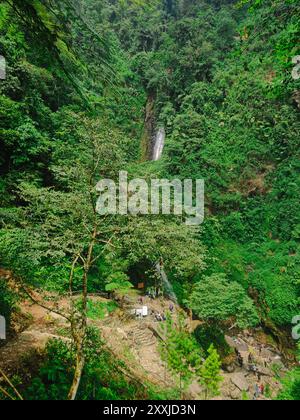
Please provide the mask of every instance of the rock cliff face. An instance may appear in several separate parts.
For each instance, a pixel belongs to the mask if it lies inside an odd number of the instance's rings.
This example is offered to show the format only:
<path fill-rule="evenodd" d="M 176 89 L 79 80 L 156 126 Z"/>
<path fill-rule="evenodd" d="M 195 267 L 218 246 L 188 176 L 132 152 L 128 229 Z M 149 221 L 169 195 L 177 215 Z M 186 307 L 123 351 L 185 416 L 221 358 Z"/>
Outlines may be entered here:
<path fill-rule="evenodd" d="M 293 100 L 297 105 L 300 111 L 300 90 L 295 90 L 297 91 L 294 91 L 293 95 L 292 99 L 293 97 Z"/>
<path fill-rule="evenodd" d="M 149 95 L 148 98 L 145 111 L 145 115 L 144 130 L 142 140 L 142 160 L 152 160 L 152 155 L 154 144 L 156 123 L 155 118 L 155 95 Z"/>
<path fill-rule="evenodd" d="M 154 94 L 149 94 L 147 102 L 145 109 L 145 115 L 144 128 L 141 146 L 141 160 L 145 161 L 149 160 L 156 161 L 160 159 L 162 155 L 164 147 L 166 133 L 164 127 L 158 127 L 157 125 L 155 107 L 155 102 L 156 98 Z"/>

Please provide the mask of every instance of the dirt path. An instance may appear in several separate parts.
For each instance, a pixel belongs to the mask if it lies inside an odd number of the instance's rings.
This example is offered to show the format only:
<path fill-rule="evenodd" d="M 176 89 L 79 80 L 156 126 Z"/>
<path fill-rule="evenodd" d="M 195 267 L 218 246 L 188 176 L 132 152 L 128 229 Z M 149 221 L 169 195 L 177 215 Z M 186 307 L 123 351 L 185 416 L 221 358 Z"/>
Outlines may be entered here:
<path fill-rule="evenodd" d="M 16 333 L 14 337 L 7 342 L 4 346 L 0 348 L 0 367 L 7 372 L 13 372 L 20 369 L 24 360 L 31 354 L 38 354 L 42 352 L 50 339 L 57 338 L 67 340 L 59 333 L 59 329 L 67 327 L 66 320 L 56 314 L 26 300 L 20 303 L 18 313 L 14 315 L 12 324 Z M 66 302 L 62 300 L 61 305 L 63 306 Z"/>

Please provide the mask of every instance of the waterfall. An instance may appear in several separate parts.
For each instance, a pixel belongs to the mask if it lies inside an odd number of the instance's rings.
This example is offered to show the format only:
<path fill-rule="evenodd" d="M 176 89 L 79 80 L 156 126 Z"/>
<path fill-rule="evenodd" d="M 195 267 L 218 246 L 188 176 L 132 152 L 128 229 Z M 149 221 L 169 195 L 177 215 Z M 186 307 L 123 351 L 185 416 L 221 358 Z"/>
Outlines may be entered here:
<path fill-rule="evenodd" d="M 164 128 L 160 128 L 157 132 L 155 138 L 155 139 L 152 156 L 152 160 L 155 161 L 159 161 L 162 156 L 165 143 L 165 139 L 166 135 L 165 130 Z"/>
<path fill-rule="evenodd" d="M 153 149 L 152 158 L 153 161 L 157 161 L 161 159 L 163 153 L 165 142 L 166 135 L 165 130 L 163 127 L 159 129 L 158 130 L 155 137 L 155 141 Z M 161 263 L 157 263 L 156 266 L 156 270 L 161 279 L 165 289 L 166 293 L 171 300 L 178 305 L 178 301 L 172 285 L 169 280 Z"/>
<path fill-rule="evenodd" d="M 162 280 L 166 293 L 171 300 L 175 303 L 178 304 L 178 301 L 172 285 L 169 280 L 162 265 L 159 263 L 157 263 L 156 266 L 157 273 L 159 274 Z"/>

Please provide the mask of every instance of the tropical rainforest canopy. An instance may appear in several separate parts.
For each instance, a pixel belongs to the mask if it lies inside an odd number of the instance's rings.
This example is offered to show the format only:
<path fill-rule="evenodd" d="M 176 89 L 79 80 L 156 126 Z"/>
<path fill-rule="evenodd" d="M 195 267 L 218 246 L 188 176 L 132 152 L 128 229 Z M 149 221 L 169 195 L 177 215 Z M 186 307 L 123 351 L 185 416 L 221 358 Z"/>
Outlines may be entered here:
<path fill-rule="evenodd" d="M 119 360 L 88 320 L 91 309 L 89 295 L 101 293 L 120 294 L 121 300 L 110 305 L 120 305 L 141 281 L 151 283 L 157 262 L 161 261 L 179 305 L 185 314 L 189 312 L 204 325 L 199 333 L 189 334 L 179 322 L 177 334 L 168 316 L 166 336 L 172 350 L 161 355 L 172 371 L 180 374 L 180 393 L 194 371 L 207 397 L 218 396 L 220 360 L 228 350 L 223 337 L 229 329 L 263 329 L 284 349 L 296 354 L 297 342 L 292 339 L 292 320 L 300 314 L 300 147 L 300 84 L 295 57 L 300 56 L 300 2 L 294 0 L 1 0 L 0 5 L 0 53 L 6 63 L 6 76 L 0 79 L 0 275 L 0 313 L 6 319 L 10 337 L 14 337 L 14 325 L 19 303 L 26 298 L 53 310 L 68 321 L 69 329 L 65 335 L 71 340 L 51 340 L 35 365 L 10 379 L 11 385 L 0 382 L 0 399 L 9 399 L 14 389 L 25 399 L 164 399 L 178 396 L 175 391 L 130 379 L 125 360 Z M 129 179 L 205 179 L 205 219 L 200 226 L 190 227 L 175 215 L 99 215 L 96 210 L 97 195 L 96 186 L 101 179 L 118 180 L 120 171 L 127 171 Z M 278 398 L 300 400 L 300 371 L 291 367 Z M 163 127 L 166 135 L 162 158 L 154 162 L 150 157 L 156 130 Z M 5 280 L 2 271 L 11 273 L 10 281 Z M 61 300 L 67 300 L 69 305 L 60 305 Z"/>

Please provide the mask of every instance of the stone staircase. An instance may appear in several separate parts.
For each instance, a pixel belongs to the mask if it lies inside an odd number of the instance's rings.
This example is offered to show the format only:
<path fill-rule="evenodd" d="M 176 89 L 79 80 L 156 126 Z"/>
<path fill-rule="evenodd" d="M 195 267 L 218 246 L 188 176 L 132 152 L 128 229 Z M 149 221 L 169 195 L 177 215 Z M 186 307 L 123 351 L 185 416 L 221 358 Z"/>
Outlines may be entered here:
<path fill-rule="evenodd" d="M 142 324 L 138 326 L 134 326 L 128 335 L 134 344 L 139 346 L 140 347 L 146 347 L 154 345 L 156 343 L 156 339 L 154 335 L 145 324 Z"/>

